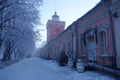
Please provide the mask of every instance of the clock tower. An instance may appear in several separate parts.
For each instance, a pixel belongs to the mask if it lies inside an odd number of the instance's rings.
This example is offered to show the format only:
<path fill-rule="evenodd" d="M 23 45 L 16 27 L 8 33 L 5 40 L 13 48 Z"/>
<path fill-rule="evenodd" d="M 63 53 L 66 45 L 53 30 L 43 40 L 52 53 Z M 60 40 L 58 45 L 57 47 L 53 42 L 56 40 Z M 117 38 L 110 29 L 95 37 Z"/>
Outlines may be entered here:
<path fill-rule="evenodd" d="M 47 27 L 47 42 L 48 42 L 53 39 L 57 36 L 63 31 L 64 31 L 65 26 L 65 22 L 63 21 L 61 21 L 60 22 L 59 17 L 56 12 L 55 13 L 52 17 L 52 20 L 48 20 L 46 27 Z"/>

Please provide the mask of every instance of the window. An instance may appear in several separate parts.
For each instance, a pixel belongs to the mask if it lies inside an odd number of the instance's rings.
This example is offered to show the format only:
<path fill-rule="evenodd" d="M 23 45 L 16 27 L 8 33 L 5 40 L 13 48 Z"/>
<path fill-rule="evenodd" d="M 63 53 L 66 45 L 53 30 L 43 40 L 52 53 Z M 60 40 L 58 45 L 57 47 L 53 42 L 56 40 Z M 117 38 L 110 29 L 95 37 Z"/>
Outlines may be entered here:
<path fill-rule="evenodd" d="M 105 28 L 101 28 L 98 32 L 98 41 L 101 53 L 102 54 L 106 54 L 107 50 L 107 30 Z"/>

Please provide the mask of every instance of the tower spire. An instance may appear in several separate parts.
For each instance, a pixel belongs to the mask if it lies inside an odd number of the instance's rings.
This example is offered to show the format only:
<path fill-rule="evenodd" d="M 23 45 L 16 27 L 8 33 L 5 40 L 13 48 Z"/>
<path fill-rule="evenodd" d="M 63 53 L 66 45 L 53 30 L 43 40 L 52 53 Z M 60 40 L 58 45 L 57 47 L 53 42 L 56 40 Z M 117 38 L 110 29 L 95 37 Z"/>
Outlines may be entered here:
<path fill-rule="evenodd" d="M 55 9 L 55 13 L 56 11 L 56 0 L 54 0 L 55 4 L 54 3 L 55 7 L 54 5 Z"/>
<path fill-rule="evenodd" d="M 56 6 L 56 0 L 54 0 L 55 4 L 54 3 L 55 7 L 54 5 L 55 9 L 55 11 L 53 17 L 52 15 L 52 20 L 59 21 L 59 16 L 57 15 Z"/>
<path fill-rule="evenodd" d="M 59 21 L 59 15 L 58 17 L 57 13 L 56 11 L 52 17 L 52 20 Z"/>

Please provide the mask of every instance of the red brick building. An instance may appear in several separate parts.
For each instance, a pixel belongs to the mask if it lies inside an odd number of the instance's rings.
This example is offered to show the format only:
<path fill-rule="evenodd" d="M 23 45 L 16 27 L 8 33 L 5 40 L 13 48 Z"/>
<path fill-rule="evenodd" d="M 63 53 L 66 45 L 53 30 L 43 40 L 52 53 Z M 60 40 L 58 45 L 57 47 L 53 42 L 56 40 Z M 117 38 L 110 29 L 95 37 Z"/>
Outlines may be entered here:
<path fill-rule="evenodd" d="M 52 20 L 48 20 L 46 27 L 47 25 L 47 42 L 51 41 L 53 39 L 57 36 L 63 31 L 64 31 L 65 26 L 65 22 L 63 21 L 61 21 L 60 22 L 59 17 L 55 11 L 55 13 L 52 17 Z"/>
<path fill-rule="evenodd" d="M 41 49 L 41 53 L 40 56 L 44 57 L 48 57 L 48 56 L 55 59 L 58 58 L 62 50 L 65 50 L 66 53 L 65 54 L 74 61 L 80 59 L 85 62 L 85 65 L 102 68 L 105 67 L 109 68 L 108 70 L 112 69 L 116 69 L 119 70 L 120 68 L 120 35 L 119 37 L 120 31 L 120 23 L 119 14 L 120 10 L 118 5 L 120 2 L 119 0 L 116 0 L 116 4 L 115 1 L 113 5 L 113 2 L 111 2 L 115 0 L 101 0 L 96 6 L 84 15 L 74 22 L 65 30 L 52 40 L 45 46 Z"/>
<path fill-rule="evenodd" d="M 101 65 L 108 66 L 109 66 L 113 67 L 114 63 L 113 65 L 112 57 L 114 57 L 113 43 L 112 39 L 113 41 L 113 35 L 112 37 L 113 30 L 112 32 L 113 28 L 113 25 L 112 27 L 113 23 L 112 16 L 110 14 L 109 9 L 111 5 L 111 2 L 106 1 L 104 2 L 100 1 L 102 2 L 98 3 L 96 7 L 95 7 L 87 13 L 82 17 L 76 21 L 77 35 L 78 38 L 77 43 L 78 41 L 77 48 L 77 53 L 79 58 L 83 58 L 89 62 L 95 62 Z"/>

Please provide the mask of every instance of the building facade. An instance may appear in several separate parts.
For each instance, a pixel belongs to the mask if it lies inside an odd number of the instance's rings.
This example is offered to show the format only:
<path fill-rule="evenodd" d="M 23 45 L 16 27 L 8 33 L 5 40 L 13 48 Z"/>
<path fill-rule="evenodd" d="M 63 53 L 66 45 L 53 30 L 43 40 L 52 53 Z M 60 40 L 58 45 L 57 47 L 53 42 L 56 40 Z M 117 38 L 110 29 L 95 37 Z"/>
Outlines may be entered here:
<path fill-rule="evenodd" d="M 61 51 L 64 50 L 65 50 L 66 54 L 68 57 L 68 58 L 72 58 L 73 61 L 80 59 L 87 65 L 90 66 L 102 68 L 106 67 L 111 69 L 120 70 L 120 31 L 120 20 L 119 16 L 120 6 L 119 7 L 120 1 L 118 0 L 114 1 L 110 0 L 101 0 L 96 6 L 84 15 L 74 22 L 65 30 L 47 44 L 41 49 L 41 53 L 40 56 L 44 57 L 48 57 L 49 54 L 49 57 L 56 59 L 58 58 Z M 49 51 L 45 53 L 44 53 L 45 51 Z"/>

